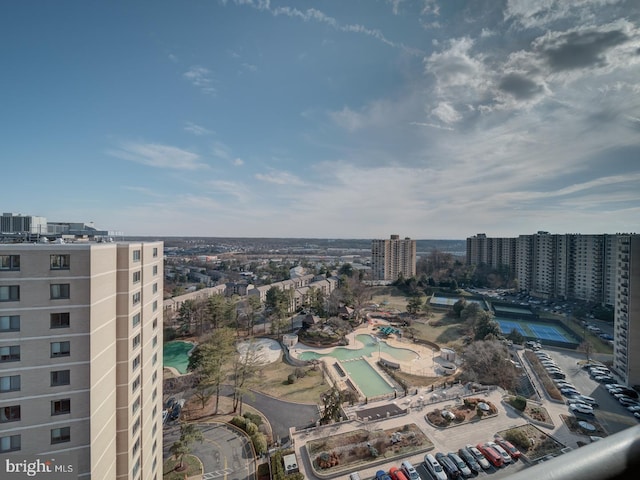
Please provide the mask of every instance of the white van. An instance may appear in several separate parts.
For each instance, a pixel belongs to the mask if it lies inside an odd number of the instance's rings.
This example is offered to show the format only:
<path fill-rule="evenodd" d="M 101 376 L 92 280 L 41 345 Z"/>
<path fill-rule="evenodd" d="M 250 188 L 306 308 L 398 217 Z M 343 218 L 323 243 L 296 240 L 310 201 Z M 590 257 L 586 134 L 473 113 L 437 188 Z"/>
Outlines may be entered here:
<path fill-rule="evenodd" d="M 424 462 L 427 469 L 431 475 L 436 480 L 448 480 L 447 474 L 444 471 L 440 463 L 436 460 L 434 456 L 430 454 L 426 454 L 424 458 Z"/>
<path fill-rule="evenodd" d="M 350 474 L 349 477 L 350 480 L 361 480 L 358 472 L 354 472 Z"/>
<path fill-rule="evenodd" d="M 401 465 L 402 470 L 406 473 L 408 479 L 411 480 L 420 480 L 420 477 L 418 473 L 411 463 L 407 461 L 403 461 Z"/>

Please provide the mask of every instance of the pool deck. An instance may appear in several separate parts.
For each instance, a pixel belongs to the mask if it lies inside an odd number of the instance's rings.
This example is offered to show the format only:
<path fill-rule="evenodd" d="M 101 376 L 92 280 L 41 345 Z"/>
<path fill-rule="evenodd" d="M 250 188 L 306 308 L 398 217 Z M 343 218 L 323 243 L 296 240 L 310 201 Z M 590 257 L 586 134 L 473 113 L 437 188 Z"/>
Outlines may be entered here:
<path fill-rule="evenodd" d="M 379 326 L 366 324 L 359 327 L 347 336 L 349 344 L 345 346 L 324 348 L 311 347 L 298 342 L 290 351 L 291 355 L 297 359 L 302 352 L 312 351 L 321 354 L 329 354 L 336 348 L 343 348 L 355 350 L 365 347 L 362 343 L 355 338 L 359 335 L 364 334 L 373 336 L 385 342 L 391 347 L 412 350 L 417 354 L 417 358 L 408 361 L 400 360 L 385 352 L 379 352 L 370 356 L 364 357 L 371 364 L 375 364 L 378 358 L 400 365 L 401 371 L 411 374 L 431 377 L 438 376 L 439 358 L 435 358 L 435 352 L 431 349 L 425 346 L 413 343 L 407 340 L 402 340 L 392 336 L 380 339 L 377 335 L 377 331 L 372 328 Z"/>

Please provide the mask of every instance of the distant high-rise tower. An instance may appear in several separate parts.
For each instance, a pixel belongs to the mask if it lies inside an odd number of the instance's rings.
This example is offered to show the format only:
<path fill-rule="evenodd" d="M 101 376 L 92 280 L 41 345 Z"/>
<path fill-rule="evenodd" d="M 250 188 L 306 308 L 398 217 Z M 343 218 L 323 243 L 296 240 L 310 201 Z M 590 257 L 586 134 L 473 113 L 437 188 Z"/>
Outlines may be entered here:
<path fill-rule="evenodd" d="M 163 244 L 159 242 L 83 243 L 44 243 L 0 244 L 0 457 L 8 453 L 22 455 L 74 455 L 77 459 L 75 478 L 110 479 L 156 479 L 162 476 L 162 444 Z"/>
<path fill-rule="evenodd" d="M 394 281 L 401 275 L 406 278 L 414 277 L 416 273 L 416 241 L 407 237 L 401 240 L 398 235 L 391 235 L 390 239 L 372 241 L 372 271 L 374 280 L 379 280 Z"/>

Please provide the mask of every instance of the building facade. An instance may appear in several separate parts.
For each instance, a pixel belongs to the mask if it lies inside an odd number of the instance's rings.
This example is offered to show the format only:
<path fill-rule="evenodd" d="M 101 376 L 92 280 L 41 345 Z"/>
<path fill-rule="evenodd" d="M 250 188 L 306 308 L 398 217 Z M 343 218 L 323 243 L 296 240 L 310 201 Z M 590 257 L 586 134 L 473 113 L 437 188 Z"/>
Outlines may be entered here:
<path fill-rule="evenodd" d="M 627 385 L 640 385 L 640 355 L 635 355 L 634 351 L 640 351 L 640 235 L 622 235 L 618 237 L 617 248 L 617 265 L 618 271 L 616 285 L 616 292 L 614 330 L 614 360 L 613 367 Z"/>
<path fill-rule="evenodd" d="M 79 242 L 66 244 L 1 244 L 0 252 L 0 454 L 39 455 L 69 454 L 77 459 L 77 478 L 108 479 L 154 479 L 162 477 L 162 354 L 163 246 L 161 242 L 100 243 Z"/>
<path fill-rule="evenodd" d="M 407 237 L 402 239 L 397 235 L 391 235 L 390 239 L 376 240 L 372 240 L 372 270 L 373 280 L 396 281 L 401 274 L 405 278 L 410 278 L 415 276 L 416 272 L 416 241 Z"/>

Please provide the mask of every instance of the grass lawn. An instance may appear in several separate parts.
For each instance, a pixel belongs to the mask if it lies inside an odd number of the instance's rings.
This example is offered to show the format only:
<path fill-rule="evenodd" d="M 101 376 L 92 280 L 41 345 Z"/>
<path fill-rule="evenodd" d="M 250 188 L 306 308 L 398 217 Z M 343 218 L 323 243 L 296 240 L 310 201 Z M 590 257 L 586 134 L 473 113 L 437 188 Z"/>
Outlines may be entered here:
<path fill-rule="evenodd" d="M 464 332 L 461 328 L 461 324 L 459 320 L 447 316 L 445 312 L 433 312 L 430 317 L 412 323 L 412 327 L 415 331 L 416 338 L 430 341 L 438 344 L 441 346 L 450 346 L 448 347 L 462 346 L 462 340 L 464 336 Z"/>
<path fill-rule="evenodd" d="M 379 305 L 381 310 L 394 309 L 402 312 L 406 312 L 407 298 L 403 292 L 396 287 L 390 286 L 381 286 L 377 287 L 371 287 L 372 298 L 371 303 L 375 303 Z"/>
<path fill-rule="evenodd" d="M 282 361 L 280 361 L 261 368 L 255 378 L 256 383 L 254 388 L 259 391 L 271 396 L 295 402 L 308 403 L 318 403 L 320 400 L 320 395 L 331 387 L 323 380 L 323 376 L 319 368 L 315 371 L 308 367 L 300 368 L 306 372 L 305 377 L 297 378 L 294 384 L 289 384 L 287 380 L 289 375 L 295 373 L 296 367 L 288 365 Z"/>
<path fill-rule="evenodd" d="M 168 458 L 163 465 L 163 480 L 182 480 L 190 476 L 196 475 L 200 475 L 203 473 L 202 464 L 196 456 L 190 455 L 185 455 L 184 462 L 186 469 L 178 471 L 176 469 L 180 462 L 173 457 Z"/>

